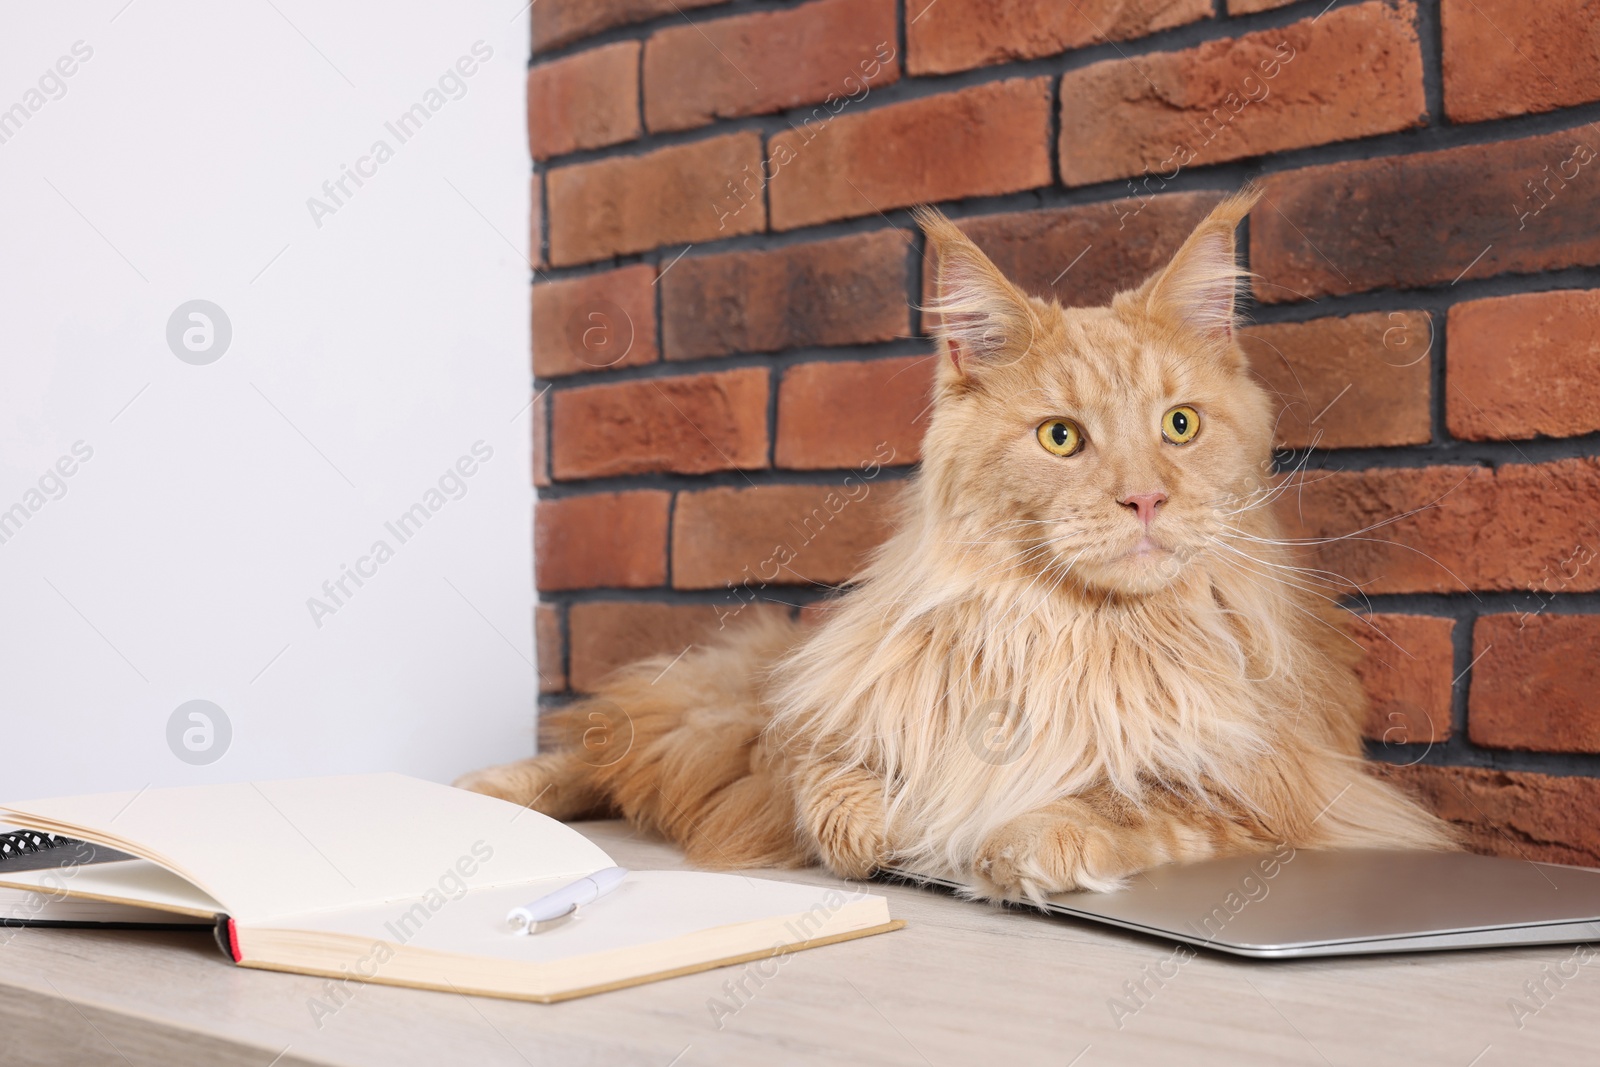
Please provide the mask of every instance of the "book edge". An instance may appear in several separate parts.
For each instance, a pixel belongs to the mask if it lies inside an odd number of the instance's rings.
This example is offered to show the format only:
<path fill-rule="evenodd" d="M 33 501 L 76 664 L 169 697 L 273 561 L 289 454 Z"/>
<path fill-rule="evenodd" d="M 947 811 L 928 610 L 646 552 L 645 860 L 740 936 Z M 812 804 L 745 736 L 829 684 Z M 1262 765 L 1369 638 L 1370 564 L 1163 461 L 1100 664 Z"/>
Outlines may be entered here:
<path fill-rule="evenodd" d="M 273 963 L 237 959 L 240 967 L 319 977 L 347 979 L 375 984 L 488 997 L 525 1002 L 549 1004 L 773 957 L 898 930 L 907 926 L 906 920 L 891 920 L 876 926 L 843 932 L 801 942 L 768 947 L 750 952 L 594 985 L 550 994 L 523 994 L 491 989 L 462 987 L 453 983 L 437 984 L 378 977 L 357 977 L 347 973 L 309 968 L 291 967 Z"/>

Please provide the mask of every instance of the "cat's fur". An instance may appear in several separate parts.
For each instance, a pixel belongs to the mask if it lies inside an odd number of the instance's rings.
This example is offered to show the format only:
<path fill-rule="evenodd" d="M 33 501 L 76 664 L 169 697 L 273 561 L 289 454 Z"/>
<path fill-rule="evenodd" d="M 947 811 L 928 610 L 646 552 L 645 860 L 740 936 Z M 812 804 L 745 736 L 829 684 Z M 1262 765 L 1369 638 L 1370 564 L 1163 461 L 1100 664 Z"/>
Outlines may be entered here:
<path fill-rule="evenodd" d="M 1359 652 L 1318 574 L 1298 567 L 1270 512 L 1284 485 L 1271 476 L 1272 407 L 1234 340 L 1235 228 L 1255 198 L 1245 193 L 1221 203 L 1158 275 L 1099 309 L 1069 309 L 1022 295 L 954 225 L 930 210 L 918 215 L 938 264 L 941 369 L 920 471 L 904 485 L 897 530 L 815 628 L 764 620 L 672 662 L 664 657 L 621 670 L 598 693 L 549 717 L 555 752 L 467 776 L 460 784 L 564 817 L 615 811 L 682 844 L 693 862 L 720 868 L 821 862 L 848 877 L 888 864 L 963 880 L 975 895 L 1024 899 L 1073 888 L 1106 888 L 1152 864 L 1287 846 L 1451 847 L 1446 825 L 1363 771 L 1359 725 L 1367 708 L 1352 667 Z M 1088 443 L 1066 458 L 1042 448 L 1035 428 L 1054 415 L 1076 420 Z M 1162 416 L 1181 403 L 1200 412 L 1200 432 L 1184 446 L 1162 439 Z M 1143 511 L 1133 497 L 1155 492 L 1168 499 Z"/>

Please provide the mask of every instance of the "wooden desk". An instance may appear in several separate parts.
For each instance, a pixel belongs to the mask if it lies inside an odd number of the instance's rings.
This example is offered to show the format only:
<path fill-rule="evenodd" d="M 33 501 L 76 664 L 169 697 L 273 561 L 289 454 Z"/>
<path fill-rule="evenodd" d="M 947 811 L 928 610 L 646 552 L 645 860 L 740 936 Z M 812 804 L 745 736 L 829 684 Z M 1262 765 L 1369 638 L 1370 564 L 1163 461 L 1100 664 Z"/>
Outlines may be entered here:
<path fill-rule="evenodd" d="M 909 887 L 885 886 L 893 914 L 910 922 L 902 931 L 795 954 L 761 985 L 745 967 L 717 970 L 553 1006 L 364 985 L 335 1015 L 316 1022 L 309 1004 L 324 993 L 322 979 L 236 968 L 225 961 L 208 934 L 24 929 L 0 949 L 0 1064 L 231 1065 L 517 1065 L 640 1064 L 649 1067 L 816 1062 L 920 1065 L 1303 1064 L 1487 1067 L 1600 1063 L 1600 955 L 1559 986 L 1546 979 L 1545 1005 L 1518 1028 L 1509 1001 L 1538 1006 L 1524 988 L 1572 956 L 1572 946 L 1292 962 L 1245 962 L 1205 953 L 1176 966 L 1171 945 L 1072 922 L 998 910 Z M 635 838 L 619 823 L 591 823 L 581 827 L 624 865 L 645 869 L 683 866 L 673 848 Z M 1124 983 L 1142 981 L 1150 993 L 1132 1015 Z M 817 884 L 836 882 L 816 870 L 780 875 Z M 728 984 L 742 979 L 750 994 L 732 999 Z M 1158 985 L 1145 970 L 1177 974 Z M 1125 1001 L 1120 1021 L 1110 998 Z"/>

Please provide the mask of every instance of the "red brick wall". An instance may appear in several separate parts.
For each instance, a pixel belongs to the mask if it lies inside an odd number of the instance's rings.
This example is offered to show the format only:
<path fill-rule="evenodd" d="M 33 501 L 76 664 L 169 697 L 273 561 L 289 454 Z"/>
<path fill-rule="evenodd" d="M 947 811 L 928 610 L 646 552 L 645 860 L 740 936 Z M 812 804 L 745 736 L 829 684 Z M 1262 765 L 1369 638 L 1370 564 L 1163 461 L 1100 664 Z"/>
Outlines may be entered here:
<path fill-rule="evenodd" d="M 1267 194 L 1246 225 L 1256 308 L 1245 343 L 1263 380 L 1283 397 L 1282 463 L 1309 471 L 1287 514 L 1303 537 L 1351 537 L 1320 546 L 1321 563 L 1360 588 L 1373 753 L 1488 851 L 1600 865 L 1600 110 L 1600 51 L 1594 0 L 1009 0 L 542 0 L 534 5 L 529 134 L 535 160 L 534 347 L 540 667 L 550 702 L 591 689 L 608 668 L 642 653 L 679 651 L 733 612 L 796 611 L 848 577 L 885 528 L 886 508 L 918 452 L 932 366 L 917 303 L 928 281 L 908 206 L 937 202 L 1024 286 L 1072 305 L 1098 302 L 1156 268 L 1223 193 L 1257 177 Z"/>

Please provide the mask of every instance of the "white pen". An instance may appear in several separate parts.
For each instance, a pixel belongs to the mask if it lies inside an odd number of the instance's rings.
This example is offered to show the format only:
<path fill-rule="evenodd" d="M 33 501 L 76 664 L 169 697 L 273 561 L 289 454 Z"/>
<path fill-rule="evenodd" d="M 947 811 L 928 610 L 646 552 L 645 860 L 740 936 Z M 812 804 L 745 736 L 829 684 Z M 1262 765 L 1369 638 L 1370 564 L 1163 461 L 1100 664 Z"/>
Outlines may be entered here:
<path fill-rule="evenodd" d="M 570 913 L 580 906 L 591 903 L 616 888 L 629 872 L 622 867 L 610 867 L 581 878 L 530 903 L 513 909 L 507 914 L 507 922 L 520 934 L 532 933 L 538 923 L 551 921 Z"/>

